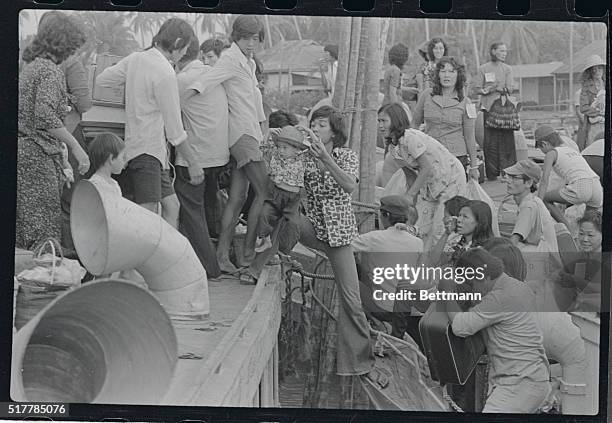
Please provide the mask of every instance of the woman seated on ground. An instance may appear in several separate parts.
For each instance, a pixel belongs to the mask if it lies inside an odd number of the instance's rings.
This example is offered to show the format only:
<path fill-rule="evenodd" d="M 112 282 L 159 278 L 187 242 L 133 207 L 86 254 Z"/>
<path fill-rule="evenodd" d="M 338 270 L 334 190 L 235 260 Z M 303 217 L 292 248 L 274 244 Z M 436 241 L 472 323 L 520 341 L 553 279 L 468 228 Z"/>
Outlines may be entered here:
<path fill-rule="evenodd" d="M 425 252 L 430 251 L 444 232 L 444 202 L 463 191 L 466 184 L 465 171 L 460 161 L 437 141 L 424 133 L 406 126 L 409 122 L 401 105 L 397 104 L 390 104 L 381 108 L 379 112 L 379 124 L 385 137 L 392 146 L 389 150 L 400 167 L 407 168 L 419 174 L 406 193 L 407 200 L 416 205 L 419 215 L 419 220 L 416 225 L 419 229 L 423 239 Z M 397 121 L 398 116 L 403 118 Z"/>
<path fill-rule="evenodd" d="M 537 185 L 541 176 L 541 169 L 536 163 L 530 160 L 521 160 L 511 167 L 504 169 L 503 176 L 506 181 L 508 194 L 512 195 L 519 208 L 517 219 L 510 240 L 525 254 L 529 254 L 526 259 L 533 262 L 532 270 L 528 276 L 528 280 L 542 280 L 546 273 L 560 266 L 560 259 L 553 219 L 541 199 L 537 197 Z M 547 254 L 546 260 L 542 255 Z M 541 254 L 530 254 L 536 252 Z"/>

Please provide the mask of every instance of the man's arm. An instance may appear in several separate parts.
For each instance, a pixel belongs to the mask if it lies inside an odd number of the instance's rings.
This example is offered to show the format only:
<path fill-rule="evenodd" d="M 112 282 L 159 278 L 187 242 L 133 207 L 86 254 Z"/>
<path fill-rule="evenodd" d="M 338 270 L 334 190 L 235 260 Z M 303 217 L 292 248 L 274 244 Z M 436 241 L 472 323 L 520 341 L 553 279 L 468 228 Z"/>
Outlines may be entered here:
<path fill-rule="evenodd" d="M 95 85 L 101 87 L 114 88 L 121 85 L 125 85 L 127 74 L 127 67 L 130 56 L 121 59 L 117 64 L 106 68 L 103 72 L 96 76 Z"/>
<path fill-rule="evenodd" d="M 87 73 L 81 62 L 75 60 L 66 67 L 65 72 L 66 82 L 68 91 L 75 97 L 76 101 L 74 105 L 79 114 L 84 113 L 92 107 L 91 94 L 87 82 Z"/>
<path fill-rule="evenodd" d="M 557 158 L 557 154 L 556 150 L 550 150 L 545 156 L 543 172 L 538 192 L 538 196 L 543 199 L 547 191 L 549 180 L 550 175 L 553 165 Z"/>
<path fill-rule="evenodd" d="M 225 55 L 222 55 L 218 62 L 211 68 L 205 72 L 191 84 L 187 87 L 182 100 L 183 101 L 198 93 L 203 93 L 224 82 L 236 76 L 238 69 L 238 64 L 233 63 L 234 60 Z"/>

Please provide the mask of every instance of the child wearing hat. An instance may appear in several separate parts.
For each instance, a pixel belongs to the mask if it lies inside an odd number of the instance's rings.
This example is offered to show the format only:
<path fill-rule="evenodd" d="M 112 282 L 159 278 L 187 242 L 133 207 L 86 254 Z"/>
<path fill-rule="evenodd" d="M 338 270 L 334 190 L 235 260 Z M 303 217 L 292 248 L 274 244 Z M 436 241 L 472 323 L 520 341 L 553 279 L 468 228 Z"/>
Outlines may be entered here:
<path fill-rule="evenodd" d="M 304 177 L 305 167 L 303 154 L 307 152 L 310 147 L 307 131 L 303 128 L 291 126 L 286 126 L 279 130 L 272 132 L 272 136 L 274 143 L 271 149 L 268 167 L 271 182 L 270 187 L 269 198 L 265 201 L 258 221 L 257 234 L 259 238 L 255 251 L 260 252 L 271 246 L 271 242 L 269 238 L 279 220 L 283 217 L 289 221 L 297 214 L 301 196 L 301 192 L 304 187 Z M 265 147 L 270 148 L 269 144 Z"/>
<path fill-rule="evenodd" d="M 536 145 L 545 155 L 542 182 L 539 189 L 539 196 L 544 202 L 550 213 L 555 220 L 564 224 L 569 228 L 569 224 L 565 218 L 563 212 L 556 207 L 554 203 L 572 205 L 585 204 L 587 209 L 599 210 L 603 204 L 603 190 L 598 176 L 580 153 L 566 146 L 562 145 L 563 141 L 557 132 L 551 127 L 547 125 L 542 125 L 536 129 L 535 134 Z M 564 186 L 547 192 L 548 185 L 551 169 L 563 179 Z"/>

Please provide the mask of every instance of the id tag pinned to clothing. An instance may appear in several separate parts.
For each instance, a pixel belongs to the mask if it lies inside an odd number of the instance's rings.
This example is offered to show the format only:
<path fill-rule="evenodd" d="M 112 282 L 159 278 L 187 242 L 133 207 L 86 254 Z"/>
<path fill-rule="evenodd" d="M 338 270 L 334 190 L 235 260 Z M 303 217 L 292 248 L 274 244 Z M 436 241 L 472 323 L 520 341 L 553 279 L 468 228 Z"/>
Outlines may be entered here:
<path fill-rule="evenodd" d="M 495 74 L 494 72 L 488 72 L 484 74 L 485 78 L 485 82 L 488 83 L 494 83 L 496 79 Z"/>
<path fill-rule="evenodd" d="M 475 104 L 471 103 L 467 103 L 469 104 L 466 104 L 466 112 L 469 118 L 472 119 L 476 119 L 477 117 L 477 113 Z"/>

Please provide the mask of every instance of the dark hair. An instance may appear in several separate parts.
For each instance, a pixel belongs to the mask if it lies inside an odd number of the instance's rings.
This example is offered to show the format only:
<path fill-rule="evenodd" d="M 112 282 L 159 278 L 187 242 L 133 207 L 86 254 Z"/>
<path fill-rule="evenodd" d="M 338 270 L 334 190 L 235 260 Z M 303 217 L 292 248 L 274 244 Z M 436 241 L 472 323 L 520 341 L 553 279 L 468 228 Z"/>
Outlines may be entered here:
<path fill-rule="evenodd" d="M 263 64 L 259 58 L 255 55 L 253 55 L 253 59 L 255 63 L 255 74 L 256 78 L 259 83 L 262 83 L 264 78 L 264 69 Z"/>
<path fill-rule="evenodd" d="M 388 115 L 391 123 L 389 132 L 390 138 L 385 140 L 385 153 L 388 149 L 388 147 L 392 140 L 397 140 L 403 136 L 405 131 L 410 128 L 410 122 L 407 114 L 402 105 L 398 103 L 391 103 L 381 107 L 378 111 L 378 114 L 384 113 Z"/>
<path fill-rule="evenodd" d="M 598 231 L 602 234 L 602 216 L 600 212 L 596 210 L 586 210 L 584 214 L 578 221 L 578 225 L 580 225 L 587 222 L 593 224 Z"/>
<path fill-rule="evenodd" d="M 394 225 L 398 223 L 403 223 L 411 226 L 415 224 L 418 219 L 418 212 L 415 207 L 411 206 L 408 210 L 407 215 L 398 215 L 391 213 L 387 211 L 381 211 L 381 214 L 385 213 L 389 220 L 390 225 Z"/>
<path fill-rule="evenodd" d="M 501 237 L 495 237 L 486 241 L 482 246 L 485 249 L 492 255 L 502 260 L 506 274 L 520 281 L 524 281 L 527 273 L 527 265 L 521 252 L 509 239 Z"/>
<path fill-rule="evenodd" d="M 494 256 L 483 248 L 471 248 L 460 255 L 457 261 L 456 267 L 461 267 L 465 269 L 470 268 L 476 273 L 477 269 L 481 269 L 485 276 L 492 280 L 498 278 L 504 271 L 504 265 L 502 260 Z"/>
<path fill-rule="evenodd" d="M 338 46 L 336 45 L 329 44 L 324 46 L 324 52 L 328 52 L 335 60 L 338 60 Z"/>
<path fill-rule="evenodd" d="M 399 43 L 391 47 L 388 54 L 389 59 L 389 63 L 396 66 L 401 69 L 404 65 L 408 59 L 409 55 L 409 51 L 408 47 L 401 43 Z"/>
<path fill-rule="evenodd" d="M 194 36 L 191 40 L 191 41 L 186 51 L 184 56 L 180 59 L 179 63 L 184 64 L 185 64 L 192 61 L 197 60 L 199 49 L 199 43 L 196 37 Z"/>
<path fill-rule="evenodd" d="M 230 37 L 230 39 L 234 42 L 251 37 L 255 35 L 258 35 L 260 43 L 264 41 L 264 30 L 263 26 L 257 17 L 253 15 L 240 15 L 234 20 Z"/>
<path fill-rule="evenodd" d="M 444 40 L 441 38 L 437 37 L 430 40 L 427 46 L 427 54 L 429 61 L 433 61 L 435 60 L 435 56 L 434 55 L 433 50 L 436 44 L 441 43 L 443 44 L 444 48 L 444 52 L 443 56 L 446 56 L 448 53 L 448 47 Z"/>
<path fill-rule="evenodd" d="M 493 50 L 496 50 L 499 46 L 504 45 L 506 45 L 506 43 L 502 42 L 496 42 L 492 44 L 491 45 L 489 49 L 490 59 L 490 61 L 495 62 L 498 60 L 496 56 L 493 54 Z"/>
<path fill-rule="evenodd" d="M 556 131 L 544 137 L 540 138 L 536 141 L 537 146 L 536 147 L 540 145 L 543 141 L 547 142 L 554 147 L 557 147 L 563 144 L 563 141 L 560 135 L 559 135 Z"/>
<path fill-rule="evenodd" d="M 181 49 L 190 44 L 192 39 L 196 37 L 193 28 L 187 22 L 182 19 L 176 18 L 170 18 L 163 23 L 158 32 L 152 39 L 152 47 L 157 45 L 164 50 L 170 52 Z"/>
<path fill-rule="evenodd" d="M 459 101 L 462 101 L 464 97 L 464 87 L 466 86 L 467 80 L 464 66 L 455 58 L 450 56 L 442 57 L 438 62 L 435 67 L 432 80 L 432 90 L 431 95 L 442 95 L 442 88 L 439 74 L 443 67 L 447 64 L 451 65 L 457 73 L 457 79 L 454 88 L 457 94 Z"/>
<path fill-rule="evenodd" d="M 462 196 L 458 195 L 451 198 L 444 203 L 445 210 L 452 216 L 458 216 L 460 211 L 463 207 L 467 206 L 470 200 Z"/>
<path fill-rule="evenodd" d="M 22 57 L 23 61 L 28 63 L 39 57 L 50 60 L 56 64 L 60 64 L 77 51 L 86 41 L 86 37 L 84 29 L 80 23 L 73 17 L 68 16 L 60 12 L 54 11 L 44 15 L 45 19 L 44 24 L 39 26 L 37 33 L 32 42 L 24 51 Z"/>
<path fill-rule="evenodd" d="M 125 147 L 124 141 L 121 138 L 114 134 L 109 132 L 98 134 L 89 145 L 87 151 L 90 161 L 90 167 L 89 174 L 93 174 L 104 165 L 108 159 L 117 157 Z"/>
<path fill-rule="evenodd" d="M 228 45 L 222 39 L 216 38 L 212 38 L 204 41 L 200 46 L 200 51 L 204 54 L 212 50 L 216 56 L 219 57 L 224 49 L 228 48 Z"/>
<path fill-rule="evenodd" d="M 491 209 L 487 203 L 479 200 L 470 200 L 464 207 L 469 208 L 474 216 L 477 223 L 477 225 L 472 235 L 472 245 L 481 245 L 486 241 L 493 237 L 492 226 L 492 214 Z"/>
<path fill-rule="evenodd" d="M 294 126 L 298 125 L 299 121 L 297 117 L 293 114 L 289 112 L 282 110 L 278 110 L 271 113 L 268 120 L 268 124 L 270 128 L 281 128 L 287 126 Z"/>
<path fill-rule="evenodd" d="M 310 122 L 310 126 L 316 120 L 322 118 L 328 119 L 333 134 L 332 139 L 334 148 L 343 147 L 346 143 L 347 139 L 346 130 L 346 124 L 343 115 L 336 109 L 330 106 L 322 106 L 313 112 Z"/>

